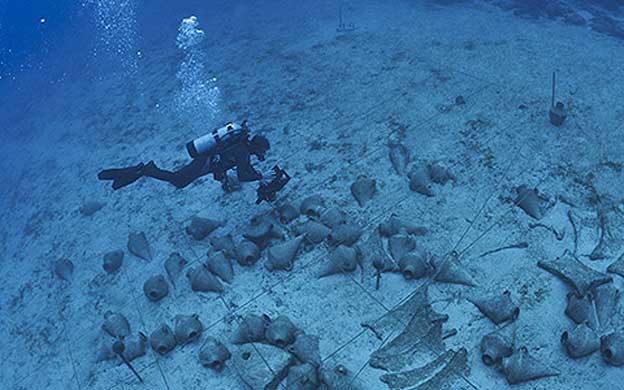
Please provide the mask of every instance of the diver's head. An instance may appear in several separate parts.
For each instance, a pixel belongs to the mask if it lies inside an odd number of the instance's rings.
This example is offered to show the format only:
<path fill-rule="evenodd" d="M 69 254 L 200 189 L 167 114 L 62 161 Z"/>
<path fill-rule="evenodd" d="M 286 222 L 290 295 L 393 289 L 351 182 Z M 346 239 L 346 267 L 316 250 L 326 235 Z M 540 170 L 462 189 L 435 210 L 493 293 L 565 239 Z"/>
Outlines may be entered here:
<path fill-rule="evenodd" d="M 270 149 L 270 145 L 268 139 L 261 135 L 254 135 L 250 141 L 250 148 L 251 153 L 257 156 L 259 160 L 263 161 L 265 157 L 265 153 Z"/>

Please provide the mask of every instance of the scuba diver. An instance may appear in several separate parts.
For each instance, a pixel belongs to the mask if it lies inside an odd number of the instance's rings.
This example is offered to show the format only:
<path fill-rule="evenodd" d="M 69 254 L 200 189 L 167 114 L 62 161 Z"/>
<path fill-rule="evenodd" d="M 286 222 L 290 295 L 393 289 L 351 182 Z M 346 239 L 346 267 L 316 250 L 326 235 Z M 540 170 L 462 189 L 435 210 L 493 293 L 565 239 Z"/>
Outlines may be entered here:
<path fill-rule="evenodd" d="M 255 155 L 259 161 L 264 161 L 266 152 L 270 149 L 269 141 L 263 135 L 255 135 L 250 138 L 250 131 L 245 120 L 241 124 L 230 123 L 190 142 L 186 146 L 188 152 L 193 161 L 176 171 L 169 171 L 160 168 L 152 161 L 125 168 L 105 169 L 98 174 L 99 180 L 112 180 L 112 188 L 116 190 L 132 184 L 142 177 L 150 177 L 173 184 L 177 188 L 184 188 L 198 178 L 210 174 L 228 191 L 231 187 L 227 173 L 231 169 L 236 169 L 237 177 L 240 182 L 249 182 L 262 180 L 264 176 L 252 167 L 251 160 L 251 155 Z M 263 201 L 271 202 L 276 199 L 276 194 L 286 185 L 290 178 L 285 171 L 275 165 L 271 180 L 263 180 L 257 191 L 258 196 L 257 205 Z"/>

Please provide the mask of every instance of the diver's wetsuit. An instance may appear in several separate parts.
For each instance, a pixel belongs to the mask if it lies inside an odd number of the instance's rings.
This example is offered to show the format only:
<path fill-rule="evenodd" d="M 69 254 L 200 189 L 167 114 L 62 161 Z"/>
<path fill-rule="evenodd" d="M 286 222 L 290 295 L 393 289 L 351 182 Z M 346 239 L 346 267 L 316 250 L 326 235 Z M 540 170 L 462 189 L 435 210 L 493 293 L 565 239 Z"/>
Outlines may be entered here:
<path fill-rule="evenodd" d="M 250 147 L 247 142 L 242 142 L 231 147 L 226 151 L 212 156 L 202 155 L 192 160 L 192 162 L 176 171 L 169 171 L 158 168 L 153 162 L 148 163 L 143 170 L 143 175 L 171 183 L 178 188 L 183 188 L 187 186 L 196 179 L 202 176 L 212 173 L 215 180 L 222 182 L 226 179 L 227 171 L 236 167 L 237 175 L 239 182 L 246 182 L 254 181 L 262 179 L 262 175 L 253 168 L 250 161 L 250 156 L 251 152 Z"/>
<path fill-rule="evenodd" d="M 175 171 L 170 171 L 158 168 L 154 162 L 152 161 L 145 165 L 142 172 L 144 176 L 150 177 L 173 184 L 176 188 L 183 188 L 187 186 L 196 179 L 212 172 L 209 162 L 208 156 L 199 156 L 183 167 Z"/>
<path fill-rule="evenodd" d="M 260 161 L 264 160 L 264 154 L 269 148 L 268 140 L 261 136 L 254 136 L 250 141 L 246 132 L 235 142 L 229 142 L 228 145 L 212 154 L 200 155 L 196 157 L 187 165 L 176 171 L 170 171 L 158 168 L 152 160 L 146 164 L 140 164 L 132 167 L 117 169 L 109 169 L 101 171 L 98 175 L 99 180 L 113 180 L 113 188 L 118 189 L 126 186 L 145 176 L 168 182 L 179 188 L 184 188 L 198 178 L 212 173 L 215 180 L 227 186 L 227 170 L 236 168 L 238 180 L 244 182 L 260 180 L 263 176 L 252 167 L 250 159 L 252 154 L 256 155 Z"/>

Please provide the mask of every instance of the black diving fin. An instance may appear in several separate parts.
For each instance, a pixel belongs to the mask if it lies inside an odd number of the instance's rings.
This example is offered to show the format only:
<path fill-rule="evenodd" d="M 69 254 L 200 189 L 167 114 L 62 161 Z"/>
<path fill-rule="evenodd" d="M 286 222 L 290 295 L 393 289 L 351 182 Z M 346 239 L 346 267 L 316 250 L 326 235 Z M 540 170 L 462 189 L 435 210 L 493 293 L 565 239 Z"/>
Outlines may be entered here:
<path fill-rule="evenodd" d="M 138 164 L 138 165 L 126 168 L 122 168 L 108 169 L 101 171 L 98 175 L 98 180 L 113 180 L 112 187 L 115 190 L 122 188 L 136 182 L 139 178 L 143 177 L 143 169 L 145 165 L 142 163 Z"/>

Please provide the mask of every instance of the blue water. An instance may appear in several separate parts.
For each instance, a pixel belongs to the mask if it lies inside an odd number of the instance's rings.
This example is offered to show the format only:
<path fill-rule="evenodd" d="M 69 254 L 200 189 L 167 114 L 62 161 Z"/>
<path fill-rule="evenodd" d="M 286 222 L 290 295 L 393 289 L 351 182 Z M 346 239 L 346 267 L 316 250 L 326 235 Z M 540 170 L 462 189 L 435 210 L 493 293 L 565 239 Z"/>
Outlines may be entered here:
<path fill-rule="evenodd" d="M 181 0 L 0 0 L 0 341 L 2 389 L 261 389 L 378 390 L 390 388 L 461 389 L 616 389 L 624 381 L 624 231 L 624 82 L 624 2 L 615 0 L 399 0 L 395 1 Z M 307 361 L 267 331 L 243 346 L 233 342 L 249 317 L 274 328 L 285 321 L 312 338 L 321 361 Z M 191 159 L 188 143 L 200 138 L 218 150 L 230 123 L 249 126 L 249 136 L 220 152 Z M 484 355 L 484 336 L 514 331 L 510 352 L 490 366 Z M 113 351 L 113 342 L 145 343 L 131 363 L 144 385 Z M 229 351 L 222 372 L 206 366 L 205 348 L 221 344 Z M 278 165 L 292 177 L 271 199 L 259 199 L 263 186 L 275 179 Z M 107 169 L 126 168 L 138 172 L 127 187 L 111 189 L 126 178 L 109 181 Z M 112 312 L 120 314 L 129 322 L 129 334 L 113 335 L 106 322 Z M 572 315 L 568 303 L 581 296 L 597 313 Z M 161 351 L 163 323 L 177 331 L 171 350 Z M 183 323 L 202 324 L 197 337 L 182 341 Z M 216 172 L 223 161 L 232 163 L 224 182 Z M 529 378 L 522 357 L 543 371 Z M 122 252 L 124 260 L 113 270 L 105 262 Z M 149 161 L 174 174 L 148 173 Z M 575 344 L 572 335 L 588 337 L 588 346 Z M 301 374 L 309 375 L 308 387 L 298 384 Z M 412 369 L 430 367 L 414 377 Z M 242 172 L 248 157 L 251 171 Z"/>

